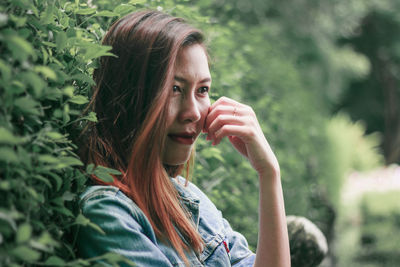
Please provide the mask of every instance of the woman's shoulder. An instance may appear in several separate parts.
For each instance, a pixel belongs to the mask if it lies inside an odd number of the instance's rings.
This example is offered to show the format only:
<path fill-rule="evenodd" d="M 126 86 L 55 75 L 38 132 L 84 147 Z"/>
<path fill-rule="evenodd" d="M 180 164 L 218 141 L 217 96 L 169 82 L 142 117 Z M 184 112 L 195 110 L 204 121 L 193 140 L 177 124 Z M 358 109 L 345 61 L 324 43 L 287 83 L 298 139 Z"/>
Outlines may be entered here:
<path fill-rule="evenodd" d="M 126 202 L 132 202 L 132 200 L 127 196 L 117 187 L 109 185 L 90 185 L 80 194 L 79 199 L 79 203 L 83 204 L 93 199 L 104 199 L 113 198 Z"/>
<path fill-rule="evenodd" d="M 138 216 L 142 215 L 140 208 L 125 194 L 117 187 L 109 185 L 90 185 L 80 194 L 79 199 L 79 205 L 84 213 L 88 212 L 91 210 L 100 209 L 104 212 L 110 212 L 127 213 Z"/>

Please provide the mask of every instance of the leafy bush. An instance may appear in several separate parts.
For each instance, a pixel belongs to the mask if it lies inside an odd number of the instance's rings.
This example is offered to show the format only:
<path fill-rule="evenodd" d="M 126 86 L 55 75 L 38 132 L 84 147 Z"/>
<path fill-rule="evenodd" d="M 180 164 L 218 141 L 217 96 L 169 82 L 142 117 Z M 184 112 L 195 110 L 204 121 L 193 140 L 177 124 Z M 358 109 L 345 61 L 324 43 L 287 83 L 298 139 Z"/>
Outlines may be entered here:
<path fill-rule="evenodd" d="M 379 150 L 380 137 L 378 133 L 366 135 L 366 129 L 362 122 L 353 123 L 348 116 L 342 113 L 341 112 L 329 121 L 326 129 L 329 143 L 327 149 L 327 154 L 330 158 L 330 163 L 332 167 L 333 175 L 337 179 L 332 179 L 332 175 L 326 182 L 329 186 L 329 191 L 332 198 L 339 202 L 339 195 L 342 183 L 343 183 L 346 175 L 355 170 L 358 171 L 365 171 L 373 169 L 383 164 L 383 158 Z"/>
<path fill-rule="evenodd" d="M 400 254 L 398 250 L 398 240 L 392 237 L 400 235 L 400 211 L 400 206 L 398 200 L 399 191 L 391 191 L 387 192 L 376 192 L 366 193 L 363 197 L 360 204 L 360 213 L 361 217 L 360 226 L 360 234 L 357 240 L 358 249 L 351 258 L 352 261 L 351 266 L 365 266 L 365 264 L 373 264 L 381 266 L 391 267 L 397 266 L 400 259 Z"/>
<path fill-rule="evenodd" d="M 96 64 L 95 59 L 103 55 L 107 55 L 110 48 L 101 46 L 99 42 L 109 22 L 126 11 L 126 7 L 117 6 L 114 11 L 98 11 L 93 7 L 77 2 L 61 1 L 36 1 L 20 0 L 1 2 L 0 7 L 0 33 L 1 47 L 0 70 L 1 74 L 0 85 L 0 179 L 0 266 L 19 266 L 19 264 L 50 265 L 88 265 L 91 261 L 75 260 L 76 256 L 73 247 L 73 236 L 66 240 L 74 226 L 91 224 L 74 206 L 74 199 L 83 190 L 87 176 L 77 168 L 82 167 L 82 163 L 74 152 L 77 148 L 70 139 L 74 133 L 71 127 L 75 122 L 96 121 L 95 113 L 84 117 L 80 116 L 83 105 L 88 102 L 87 94 L 93 83 L 91 73 Z M 103 256 L 113 264 L 121 258 L 113 255 Z M 131 10 L 137 8 L 131 4 Z"/>

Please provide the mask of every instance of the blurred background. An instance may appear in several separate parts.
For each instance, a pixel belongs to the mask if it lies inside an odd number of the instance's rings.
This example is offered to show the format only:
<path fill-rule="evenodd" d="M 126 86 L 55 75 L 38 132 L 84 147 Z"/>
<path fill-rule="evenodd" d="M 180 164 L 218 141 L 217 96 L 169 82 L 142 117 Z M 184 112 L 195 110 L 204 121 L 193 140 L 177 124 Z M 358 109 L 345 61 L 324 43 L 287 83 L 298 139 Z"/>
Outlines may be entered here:
<path fill-rule="evenodd" d="M 205 0 L 196 2 L 200 14 L 209 16 L 209 24 L 200 26 L 206 31 L 210 39 L 210 51 L 213 60 L 214 92 L 241 100 L 254 108 L 268 140 L 273 147 L 281 164 L 287 214 L 302 215 L 313 221 L 323 231 L 329 242 L 329 255 L 320 266 L 398 266 L 400 261 L 400 169 L 398 165 L 400 159 L 400 1 L 336 0 L 322 1 L 302 0 L 298 1 L 230 0 Z M 225 147 L 199 149 L 199 158 L 212 157 L 219 148 L 221 157 L 198 167 L 194 176 L 213 197 L 235 228 L 245 233 L 251 245 L 256 247 L 257 227 L 257 188 L 254 174 L 243 160 L 234 153 L 226 153 L 230 148 L 228 143 Z"/>
<path fill-rule="evenodd" d="M 72 225 L 88 224 L 69 203 L 80 193 L 86 178 L 75 168 L 81 164 L 72 151 L 77 148 L 69 142 L 79 131 L 72 127 L 74 122 L 95 121 L 95 113 L 80 119 L 80 114 L 87 102 L 93 82 L 91 76 L 98 57 L 107 53 L 107 49 L 99 46 L 100 40 L 113 21 L 130 12 L 146 8 L 153 8 L 184 18 L 205 32 L 210 55 L 213 81 L 212 100 L 224 95 L 252 106 L 267 138 L 280 161 L 287 214 L 304 216 L 316 224 L 326 236 L 329 244 L 329 254 L 320 266 L 359 267 L 398 266 L 400 261 L 400 69 L 400 2 L 396 0 L 297 0 L 289 1 L 267 0 L 147 0 L 31 1 L 19 0 L 0 3 L 1 77 L 2 110 L 0 121 L 0 155 L 2 202 L 0 214 L 7 223 L 0 227 L 1 263 L 41 262 L 62 264 L 70 260 L 79 265 L 84 261 L 76 261 L 73 247 L 64 237 Z M 258 178 L 248 163 L 225 141 L 213 148 L 201 137 L 198 143 L 193 179 L 210 197 L 235 229 L 245 235 L 252 249 L 257 247 Z M 29 187 L 26 192 L 17 185 L 17 180 Z M 38 168 L 31 168 L 31 160 Z M 61 250 L 66 246 L 68 253 Z"/>

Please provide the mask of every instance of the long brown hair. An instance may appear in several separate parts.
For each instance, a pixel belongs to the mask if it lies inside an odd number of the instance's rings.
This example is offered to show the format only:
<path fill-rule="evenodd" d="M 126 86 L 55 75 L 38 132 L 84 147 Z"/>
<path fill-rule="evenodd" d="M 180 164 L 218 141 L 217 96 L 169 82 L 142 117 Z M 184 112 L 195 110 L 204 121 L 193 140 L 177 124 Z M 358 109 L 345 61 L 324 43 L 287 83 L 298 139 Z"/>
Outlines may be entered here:
<path fill-rule="evenodd" d="M 117 57 L 105 56 L 100 59 L 100 66 L 94 72 L 95 87 L 87 111 L 95 111 L 99 121 L 95 124 L 89 124 L 82 133 L 86 138 L 80 154 L 83 161 L 120 170 L 123 175 L 115 177 L 114 182 L 109 184 L 118 187 L 135 202 L 148 218 L 157 236 L 163 240 L 171 243 L 187 264 L 184 251 L 191 248 L 198 252 L 202 249 L 203 241 L 188 217 L 185 210 L 180 206 L 177 192 L 168 176 L 176 176 L 184 166 L 164 166 L 161 157 L 165 141 L 167 128 L 166 121 L 176 58 L 181 48 L 194 44 L 203 44 L 203 36 L 200 31 L 187 24 L 181 19 L 156 11 L 143 11 L 129 14 L 112 25 L 103 40 L 103 44 L 112 46 L 112 53 Z M 95 183 L 104 184 L 99 178 L 93 177 Z"/>

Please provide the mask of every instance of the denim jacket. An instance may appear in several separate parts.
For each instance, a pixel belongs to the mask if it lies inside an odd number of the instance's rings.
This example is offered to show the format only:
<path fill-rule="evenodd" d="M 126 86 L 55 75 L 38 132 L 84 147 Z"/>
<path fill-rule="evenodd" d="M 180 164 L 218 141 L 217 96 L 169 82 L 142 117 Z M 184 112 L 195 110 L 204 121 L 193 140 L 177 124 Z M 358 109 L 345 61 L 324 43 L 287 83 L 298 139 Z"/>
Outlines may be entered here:
<path fill-rule="evenodd" d="M 85 217 L 100 227 L 107 234 L 103 235 L 89 227 L 81 228 L 78 234 L 78 252 L 85 258 L 98 256 L 108 252 L 115 252 L 124 256 L 132 261 L 138 266 L 155 266 L 159 267 L 176 266 L 185 266 L 183 261 L 173 247 L 160 241 L 156 236 L 149 221 L 144 214 L 134 202 L 117 188 L 112 186 L 103 186 L 95 185 L 87 188 L 80 198 L 80 206 Z M 179 194 L 181 203 L 186 207 L 193 221 L 205 244 L 204 250 L 198 255 L 193 251 L 186 253 L 190 266 L 254 266 L 255 254 L 250 251 L 246 240 L 240 233 L 233 231 L 228 222 L 223 218 L 221 213 L 204 193 L 191 182 L 185 187 L 185 179 L 178 176 L 179 183 L 175 179 L 171 179 Z"/>

